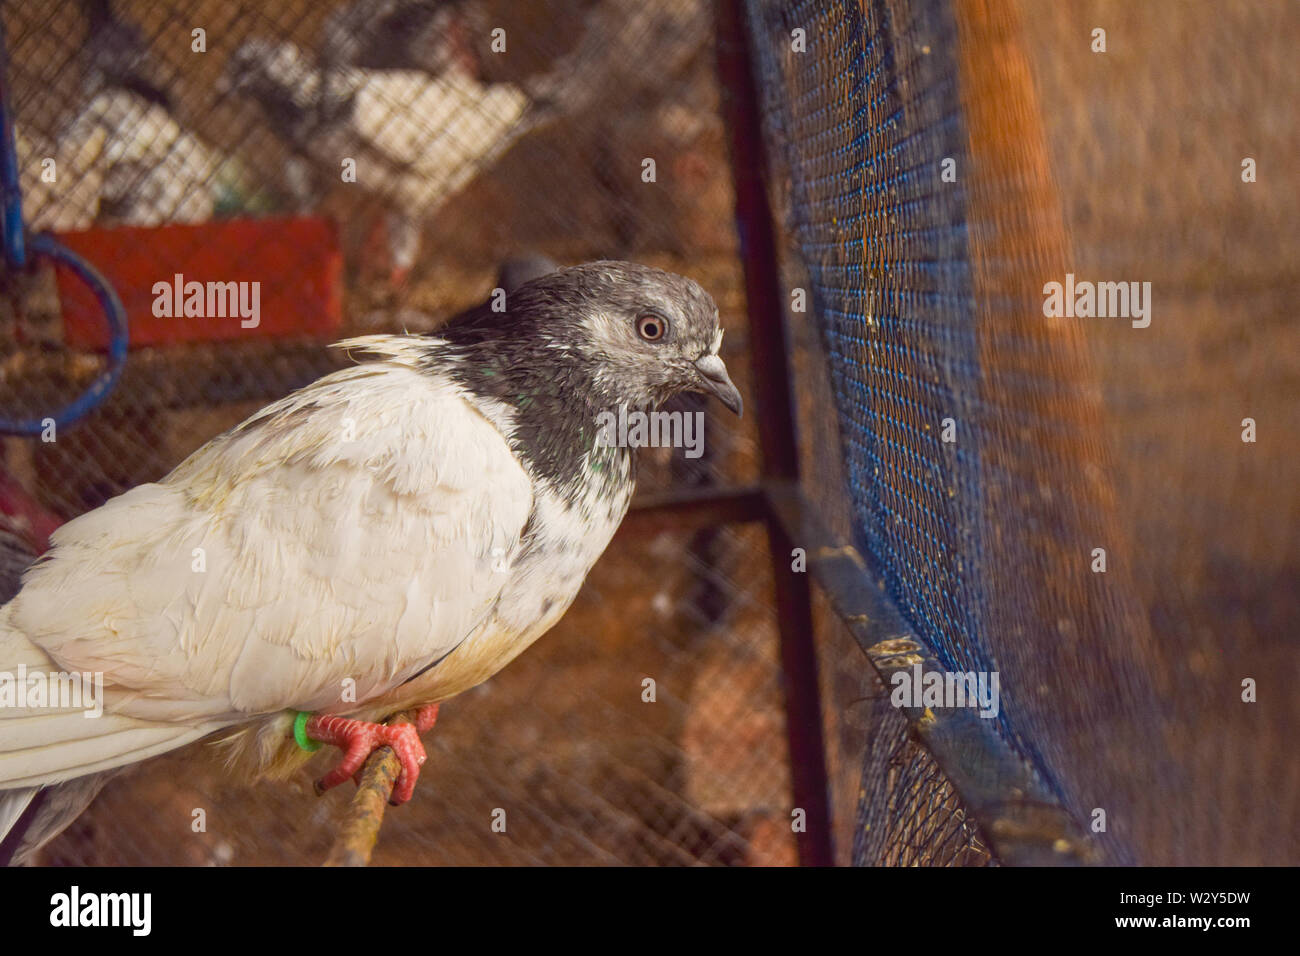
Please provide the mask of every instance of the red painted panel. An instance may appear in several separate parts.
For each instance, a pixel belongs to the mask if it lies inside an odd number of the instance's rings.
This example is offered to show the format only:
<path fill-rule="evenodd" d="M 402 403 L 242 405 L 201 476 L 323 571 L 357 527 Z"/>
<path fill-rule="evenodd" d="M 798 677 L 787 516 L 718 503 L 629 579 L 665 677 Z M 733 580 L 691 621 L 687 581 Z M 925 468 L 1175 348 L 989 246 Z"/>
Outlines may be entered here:
<path fill-rule="evenodd" d="M 126 308 L 132 346 L 154 346 L 203 341 L 243 340 L 252 337 L 335 337 L 342 320 L 342 257 L 335 225 L 326 219 L 302 217 L 283 219 L 233 219 L 194 225 L 104 228 L 58 234 L 58 239 L 93 264 L 113 286 Z M 97 300 L 78 278 L 60 267 L 57 271 L 66 342 L 72 348 L 99 349 L 107 347 L 107 329 Z M 190 311 L 202 311 L 202 315 L 175 315 L 175 276 L 183 275 L 182 292 L 189 292 Z M 239 305 L 250 313 L 256 301 L 256 320 L 240 318 Z M 195 299 L 190 283 L 200 283 L 204 294 Z M 167 310 L 159 300 L 165 294 L 173 315 L 156 315 Z M 241 301 L 226 297 L 237 288 L 244 294 Z M 215 286 L 231 282 L 247 284 L 241 287 Z M 165 282 L 169 291 L 154 289 Z"/>

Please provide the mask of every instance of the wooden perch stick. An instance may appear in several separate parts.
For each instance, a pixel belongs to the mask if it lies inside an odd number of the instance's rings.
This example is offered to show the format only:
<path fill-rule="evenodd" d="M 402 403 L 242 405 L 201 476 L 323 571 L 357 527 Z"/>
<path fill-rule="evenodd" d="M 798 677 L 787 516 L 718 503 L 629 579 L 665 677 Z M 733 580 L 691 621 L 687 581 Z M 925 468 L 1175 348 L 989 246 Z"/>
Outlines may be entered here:
<path fill-rule="evenodd" d="M 386 808 L 396 782 L 402 770 L 399 758 L 391 747 L 385 745 L 372 753 L 363 766 L 357 790 L 350 803 L 343 823 L 324 866 L 351 867 L 364 867 L 368 865 L 382 825 Z M 386 722 L 389 726 L 414 723 L 414 714 L 404 711 Z"/>

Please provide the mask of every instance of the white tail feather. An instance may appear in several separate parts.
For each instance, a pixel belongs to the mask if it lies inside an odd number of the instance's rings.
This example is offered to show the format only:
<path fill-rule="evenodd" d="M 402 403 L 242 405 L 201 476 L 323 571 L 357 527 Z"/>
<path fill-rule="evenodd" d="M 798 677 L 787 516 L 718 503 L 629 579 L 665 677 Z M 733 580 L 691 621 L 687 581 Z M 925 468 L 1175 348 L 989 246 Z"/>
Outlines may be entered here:
<path fill-rule="evenodd" d="M 50 681 L 46 698 L 35 702 L 5 699 L 0 709 L 0 792 L 45 786 L 130 764 L 182 746 L 219 728 L 222 724 L 151 721 L 102 711 L 102 695 L 96 708 L 89 706 L 83 686 L 79 702 L 88 706 L 53 707 L 56 684 Z M 17 630 L 8 626 L 8 606 L 0 609 L 0 669 L 14 693 L 27 690 L 17 678 L 25 668 L 28 675 L 58 673 L 59 666 Z"/>
<path fill-rule="evenodd" d="M 40 788 L 32 787 L 26 788 L 0 791 L 0 841 L 3 841 L 9 832 L 18 821 Z"/>
<path fill-rule="evenodd" d="M 146 721 L 107 713 L 95 718 L 86 718 L 82 712 L 54 712 L 0 720 L 0 787 L 6 789 L 50 785 L 93 773 L 128 765 L 177 748 L 206 735 L 221 726 L 204 724 L 197 726 Z"/>

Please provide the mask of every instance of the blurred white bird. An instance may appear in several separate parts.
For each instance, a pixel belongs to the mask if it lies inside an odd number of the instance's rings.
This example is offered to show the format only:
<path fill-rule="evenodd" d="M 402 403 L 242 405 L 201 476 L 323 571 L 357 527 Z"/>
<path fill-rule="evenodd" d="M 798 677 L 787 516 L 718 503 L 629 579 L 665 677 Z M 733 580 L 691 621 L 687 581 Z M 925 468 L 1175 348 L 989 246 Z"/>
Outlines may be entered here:
<path fill-rule="evenodd" d="M 171 110 L 170 98 L 157 82 L 157 71 L 138 29 L 116 16 L 107 0 L 80 0 L 86 23 L 86 38 L 74 57 L 83 73 L 84 106 L 48 139 L 32 129 L 17 127 L 16 135 L 25 222 L 30 230 L 81 230 L 96 224 L 155 226 L 170 222 L 201 222 L 211 219 L 225 171 L 223 157 L 182 126 Z"/>
<path fill-rule="evenodd" d="M 127 90 L 111 89 L 97 94 L 52 142 L 16 130 L 25 221 L 31 231 L 85 229 L 97 223 L 151 226 L 172 222 L 204 222 L 213 216 L 224 159 L 181 126 L 165 107 Z M 54 181 L 47 181 L 47 159 L 53 159 Z"/>
<path fill-rule="evenodd" d="M 420 226 L 488 164 L 540 121 L 524 91 L 511 84 L 482 84 L 453 61 L 438 77 L 418 70 L 372 70 L 343 65 L 321 68 L 292 43 L 253 39 L 243 44 L 232 56 L 225 73 L 227 87 L 254 100 L 293 153 L 330 181 L 339 182 L 342 161 L 356 160 L 356 184 L 382 200 L 389 211 L 393 262 L 399 278 L 412 268 L 418 252 Z M 316 177 L 300 167 L 286 176 L 301 205 L 309 207 L 318 199 Z"/>

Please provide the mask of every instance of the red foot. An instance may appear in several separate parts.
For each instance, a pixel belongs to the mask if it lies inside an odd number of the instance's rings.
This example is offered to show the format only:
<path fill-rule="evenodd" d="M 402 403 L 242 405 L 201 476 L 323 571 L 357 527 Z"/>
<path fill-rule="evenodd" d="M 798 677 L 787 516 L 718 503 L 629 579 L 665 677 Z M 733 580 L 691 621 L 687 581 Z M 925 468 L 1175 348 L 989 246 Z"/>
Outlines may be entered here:
<path fill-rule="evenodd" d="M 401 763 L 402 771 L 395 784 L 390 800 L 394 806 L 410 801 L 422 764 L 428 759 L 419 736 L 432 728 L 436 722 L 439 704 L 422 706 L 417 712 L 415 723 L 390 726 L 329 715 L 313 715 L 306 723 L 307 734 L 314 739 L 340 747 L 344 752 L 342 760 L 328 773 L 314 784 L 317 793 L 322 793 L 359 774 L 366 759 L 376 750 L 384 746 L 391 746 Z"/>

